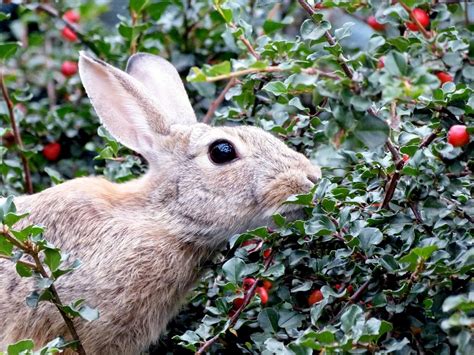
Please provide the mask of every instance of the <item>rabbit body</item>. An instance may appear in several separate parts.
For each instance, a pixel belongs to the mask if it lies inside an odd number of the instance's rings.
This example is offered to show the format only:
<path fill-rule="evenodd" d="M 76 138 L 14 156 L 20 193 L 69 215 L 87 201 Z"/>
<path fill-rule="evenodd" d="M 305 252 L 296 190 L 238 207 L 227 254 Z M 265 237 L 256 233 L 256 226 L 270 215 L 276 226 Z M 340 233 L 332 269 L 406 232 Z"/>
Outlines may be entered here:
<path fill-rule="evenodd" d="M 181 243 L 169 230 L 169 226 L 156 223 L 153 218 L 143 213 L 143 198 L 130 199 L 129 194 L 146 192 L 132 184 L 116 185 L 99 178 L 81 178 L 65 183 L 32 196 L 18 198 L 15 202 L 20 211 L 32 211 L 26 222 L 44 222 L 47 231 L 45 237 L 63 250 L 71 252 L 71 258 L 81 258 L 82 266 L 56 283 L 58 292 L 65 305 L 79 298 L 85 298 L 89 304 L 100 310 L 100 318 L 90 323 L 79 321 L 75 322 L 86 352 L 93 354 L 136 354 L 147 345 L 157 340 L 169 319 L 173 317 L 196 278 L 198 265 L 208 254 L 202 253 L 203 249 Z M 11 262 L 0 261 L 0 302 L 0 348 L 20 339 L 31 338 L 38 344 L 45 344 L 59 335 L 68 336 L 68 332 L 59 313 L 52 304 L 42 301 L 37 309 L 31 309 L 25 305 L 24 299 L 32 289 L 31 281 L 18 278 Z"/>
<path fill-rule="evenodd" d="M 276 138 L 260 129 L 252 127 L 212 127 L 197 122 L 177 72 L 164 60 L 155 56 L 138 54 L 129 63 L 128 74 L 101 62 L 82 55 L 80 62 L 81 79 L 102 122 L 119 141 L 142 154 L 149 161 L 149 171 L 138 179 L 118 185 L 98 177 L 78 178 L 33 195 L 16 197 L 14 202 L 20 212 L 31 213 L 14 228 L 20 228 L 33 223 L 45 225 L 45 239 L 70 254 L 70 259 L 80 258 L 82 267 L 58 280 L 56 286 L 64 305 L 82 297 L 100 312 L 100 318 L 90 323 L 79 319 L 74 321 L 86 352 L 93 354 L 137 354 L 159 338 L 169 320 L 176 314 L 199 275 L 200 266 L 234 234 L 271 222 L 272 213 L 279 212 L 290 217 L 302 212 L 297 206 L 281 205 L 290 195 L 309 191 L 321 172 L 303 156 L 293 151 Z M 28 308 L 23 300 L 34 287 L 29 279 L 22 279 L 13 271 L 13 263 L 0 259 L 0 350 L 19 339 L 32 338 L 39 347 L 59 335 L 70 337 L 59 312 L 49 302 L 41 302 L 36 310 Z M 225 141 L 236 149 L 236 157 L 225 164 L 212 162 L 210 150 L 215 142 Z M 153 78 L 154 74 L 166 79 Z"/>

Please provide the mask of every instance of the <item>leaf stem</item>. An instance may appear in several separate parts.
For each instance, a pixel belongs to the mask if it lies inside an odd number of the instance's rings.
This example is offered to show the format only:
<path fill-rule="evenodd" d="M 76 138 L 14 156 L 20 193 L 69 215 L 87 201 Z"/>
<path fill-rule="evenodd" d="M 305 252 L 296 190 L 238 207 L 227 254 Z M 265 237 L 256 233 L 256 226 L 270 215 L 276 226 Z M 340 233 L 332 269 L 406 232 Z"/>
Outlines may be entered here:
<path fill-rule="evenodd" d="M 24 153 L 24 147 L 21 135 L 16 120 L 14 112 L 14 107 L 4 80 L 4 74 L 3 69 L 0 73 L 0 85 L 3 97 L 6 103 L 10 120 L 10 123 L 13 131 L 15 142 L 18 148 L 19 153 L 23 168 L 25 184 L 25 189 L 28 194 L 33 194 L 33 188 L 30 169 L 27 157 Z"/>

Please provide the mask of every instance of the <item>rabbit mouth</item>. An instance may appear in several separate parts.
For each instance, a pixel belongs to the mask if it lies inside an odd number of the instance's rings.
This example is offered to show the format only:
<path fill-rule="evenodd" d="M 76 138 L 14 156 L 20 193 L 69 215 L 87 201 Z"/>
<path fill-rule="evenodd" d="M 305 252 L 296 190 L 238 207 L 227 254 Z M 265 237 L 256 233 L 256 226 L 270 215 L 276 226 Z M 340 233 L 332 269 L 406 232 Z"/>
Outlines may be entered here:
<path fill-rule="evenodd" d="M 287 222 L 291 222 L 299 219 L 303 219 L 306 215 L 304 211 L 304 207 L 299 205 L 282 205 L 284 206 L 280 207 L 277 213 L 281 214 L 286 220 Z"/>

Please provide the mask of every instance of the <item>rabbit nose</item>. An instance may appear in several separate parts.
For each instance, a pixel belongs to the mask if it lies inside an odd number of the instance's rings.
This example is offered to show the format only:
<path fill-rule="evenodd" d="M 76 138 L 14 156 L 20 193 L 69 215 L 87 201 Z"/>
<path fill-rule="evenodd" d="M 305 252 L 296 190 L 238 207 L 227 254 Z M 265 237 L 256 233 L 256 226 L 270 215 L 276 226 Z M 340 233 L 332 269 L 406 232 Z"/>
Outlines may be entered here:
<path fill-rule="evenodd" d="M 321 177 L 321 172 L 320 168 L 315 166 L 311 166 L 309 170 L 306 175 L 308 180 L 312 182 L 314 185 Z"/>

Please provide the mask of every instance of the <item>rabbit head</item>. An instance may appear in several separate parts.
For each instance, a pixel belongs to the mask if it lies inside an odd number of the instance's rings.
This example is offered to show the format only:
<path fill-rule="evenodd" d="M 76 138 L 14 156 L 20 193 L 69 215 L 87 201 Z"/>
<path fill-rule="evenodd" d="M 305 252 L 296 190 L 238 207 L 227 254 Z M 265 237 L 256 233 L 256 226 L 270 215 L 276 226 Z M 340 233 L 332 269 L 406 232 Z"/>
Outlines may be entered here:
<path fill-rule="evenodd" d="M 282 205 L 290 195 L 308 192 L 320 176 L 320 169 L 312 164 L 305 156 L 292 150 L 275 137 L 259 128 L 247 126 L 233 127 L 214 127 L 198 122 L 178 73 L 174 67 L 165 59 L 149 54 L 136 54 L 130 58 L 125 72 L 81 53 L 79 69 L 83 84 L 102 123 L 119 142 L 142 155 L 149 163 L 149 170 L 144 179 L 152 186 L 147 193 L 146 200 L 148 204 L 146 213 L 154 214 L 157 220 L 166 224 L 187 242 L 210 246 L 220 245 L 230 236 L 258 226 L 271 223 L 271 216 L 277 212 L 291 218 L 301 210 L 295 205 Z"/>

